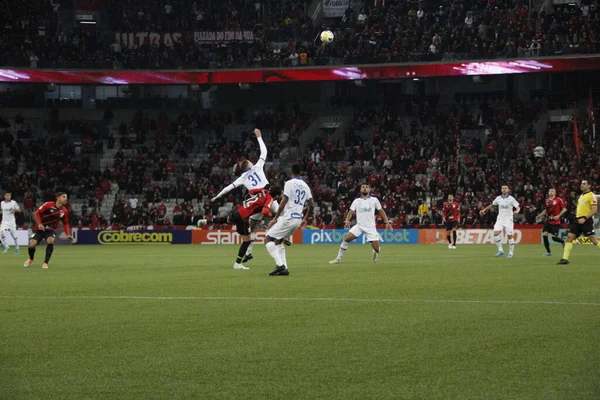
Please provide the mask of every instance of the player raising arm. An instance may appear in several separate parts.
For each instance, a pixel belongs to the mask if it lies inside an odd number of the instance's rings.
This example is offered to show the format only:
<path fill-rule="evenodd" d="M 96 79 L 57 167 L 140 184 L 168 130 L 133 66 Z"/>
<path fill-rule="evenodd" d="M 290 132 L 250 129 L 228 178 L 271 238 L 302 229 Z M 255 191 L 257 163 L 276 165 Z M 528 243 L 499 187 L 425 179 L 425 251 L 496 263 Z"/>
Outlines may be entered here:
<path fill-rule="evenodd" d="M 502 233 L 504 233 L 508 236 L 509 250 L 508 258 L 513 258 L 514 254 L 514 245 L 515 245 L 513 237 L 514 233 L 514 215 L 520 213 L 520 206 L 516 199 L 509 194 L 510 190 L 508 185 L 502 185 L 501 190 L 501 195 L 496 198 L 493 203 L 480 211 L 482 216 L 490 209 L 494 206 L 498 206 L 498 213 L 497 220 L 494 226 L 494 240 L 498 250 L 495 256 L 498 257 L 504 255 L 502 244 Z"/>
<path fill-rule="evenodd" d="M 15 255 L 18 255 L 20 251 L 17 238 L 16 225 L 15 213 L 21 212 L 20 208 L 16 201 L 12 200 L 12 193 L 9 191 L 4 194 L 4 200 L 1 204 L 2 222 L 0 225 L 0 233 L 1 241 L 4 247 L 3 254 L 7 254 L 10 248 L 6 236 L 7 231 L 12 237 L 16 246 L 15 251 Z"/>
<path fill-rule="evenodd" d="M 56 234 L 55 232 L 60 221 L 62 221 L 63 227 L 68 239 L 73 243 L 74 239 L 70 234 L 69 212 L 65 206 L 68 202 L 68 197 L 66 193 L 60 192 L 56 194 L 56 201 L 44 203 L 34 214 L 37 225 L 37 231 L 32 235 L 29 245 L 29 259 L 24 263 L 24 267 L 28 267 L 33 263 L 37 246 L 42 240 L 46 240 L 46 256 L 41 268 L 48 269 L 48 264 L 53 252 L 54 243 Z"/>
<path fill-rule="evenodd" d="M 552 235 L 553 241 L 560 243 L 564 246 L 565 241 L 558 237 L 561 225 L 560 219 L 567 211 L 567 210 L 563 201 L 560 197 L 556 197 L 556 190 L 552 188 L 548 193 L 549 197 L 546 200 L 545 209 L 537 216 L 540 218 L 547 215 L 547 217 L 542 230 L 543 241 L 546 251 L 545 256 L 552 256 L 548 236 Z"/>
<path fill-rule="evenodd" d="M 361 197 L 355 199 L 351 205 L 345 220 L 345 228 L 350 227 L 352 218 L 356 213 L 356 224 L 350 230 L 340 247 L 337 257 L 329 262 L 331 264 L 339 264 L 341 261 L 350 243 L 358 237 L 365 233 L 367 239 L 371 244 L 373 251 L 372 257 L 373 262 L 377 262 L 380 251 L 380 236 L 376 228 L 375 211 L 385 220 L 386 228 L 391 229 L 391 223 L 377 198 L 370 195 L 370 188 L 369 184 L 365 183 L 361 185 Z"/>

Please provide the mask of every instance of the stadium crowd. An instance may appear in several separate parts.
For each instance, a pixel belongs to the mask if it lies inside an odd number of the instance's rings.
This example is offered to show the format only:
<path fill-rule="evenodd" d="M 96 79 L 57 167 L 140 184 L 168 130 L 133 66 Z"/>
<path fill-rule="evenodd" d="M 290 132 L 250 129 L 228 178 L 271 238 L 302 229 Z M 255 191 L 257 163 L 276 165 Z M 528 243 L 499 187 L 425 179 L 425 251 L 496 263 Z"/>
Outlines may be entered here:
<path fill-rule="evenodd" d="M 508 183 L 523 209 L 519 222 L 536 223 L 536 215 L 542 211 L 547 190 L 553 185 L 572 211 L 580 177 L 570 133 L 570 124 L 549 124 L 542 143 L 537 143 L 533 129 L 515 131 L 512 124 L 529 122 L 540 111 L 537 105 L 516 105 L 491 108 L 482 104 L 476 114 L 472 108 L 455 106 L 444 114 L 431 102 L 422 102 L 419 106 L 410 108 L 411 118 L 406 119 L 406 108 L 389 106 L 358 109 L 351 128 L 341 138 L 321 137 L 300 152 L 317 206 L 314 225 L 343 225 L 343 219 L 361 183 L 367 181 L 396 225 L 429 226 L 441 224 L 441 209 L 448 193 L 453 193 L 461 206 L 462 223 L 466 225 L 490 225 L 496 216 L 492 213 L 480 218 L 478 212 L 498 194 L 499 183 Z M 80 209 L 73 210 L 74 222 L 85 225 L 186 225 L 203 218 L 218 223 L 224 222 L 223 203 L 240 201 L 239 193 L 231 193 L 223 202 L 209 203 L 209 199 L 238 173 L 233 167 L 241 157 L 256 158 L 256 147 L 247 131 L 233 140 L 223 134 L 226 126 L 236 120 L 245 121 L 243 113 L 183 113 L 173 120 L 163 111 L 154 120 L 139 110 L 131 121 L 114 124 L 112 130 L 90 122 L 49 120 L 42 126 L 35 126 L 22 119 L 0 121 L 0 188 L 10 188 L 29 214 L 44 201 L 51 199 L 54 189 L 69 190 L 72 198 L 85 202 Z M 256 111 L 249 121 L 263 127 L 272 161 L 266 172 L 272 183 L 283 183 L 288 172 L 290 148 L 299 146 L 298 139 L 311 117 L 295 107 Z M 600 159 L 591 144 L 591 135 L 583 124 L 581 131 L 583 165 L 597 165 Z M 461 130 L 476 127 L 485 120 L 485 134 L 460 138 L 461 146 L 457 150 L 457 136 Z M 114 164 L 101 169 L 97 161 L 108 150 L 114 151 Z M 101 214 L 104 197 L 116 195 L 111 215 Z M 189 155 L 203 153 L 201 160 L 180 162 L 173 160 L 192 160 Z M 596 173 L 589 177 L 594 185 L 600 184 L 600 175 Z M 175 209 L 167 210 L 165 203 L 176 201 Z M 284 141 L 281 136 L 283 131 L 290 133 Z"/>
<path fill-rule="evenodd" d="M 24 5 L 16 2 L 8 2 L 0 18 L 0 64 L 8 66 L 102 68 L 225 68 L 341 64 L 462 59 L 484 59 L 600 52 L 598 29 L 600 18 L 594 2 L 584 0 L 578 5 L 547 5 L 544 10 L 528 10 L 528 2 L 494 0 L 484 1 L 464 0 L 457 3 L 384 0 L 365 2 L 359 11 L 349 8 L 342 19 L 325 21 L 317 27 L 308 15 L 303 3 L 237 0 L 229 2 L 207 0 L 191 2 L 164 0 L 156 2 L 132 0 L 107 2 L 104 11 L 109 27 L 65 29 L 60 21 L 61 3 L 57 0 L 33 0 Z M 253 32 L 250 38 L 240 41 L 222 42 L 196 41 L 192 32 L 219 31 L 225 30 Z M 146 39 L 141 43 L 124 43 L 119 34 L 154 32 L 161 34 L 160 39 Z M 332 28 L 337 39 L 329 47 L 315 44 L 314 39 L 323 28 Z M 163 34 L 181 33 L 181 37 L 170 36 L 168 41 Z"/>

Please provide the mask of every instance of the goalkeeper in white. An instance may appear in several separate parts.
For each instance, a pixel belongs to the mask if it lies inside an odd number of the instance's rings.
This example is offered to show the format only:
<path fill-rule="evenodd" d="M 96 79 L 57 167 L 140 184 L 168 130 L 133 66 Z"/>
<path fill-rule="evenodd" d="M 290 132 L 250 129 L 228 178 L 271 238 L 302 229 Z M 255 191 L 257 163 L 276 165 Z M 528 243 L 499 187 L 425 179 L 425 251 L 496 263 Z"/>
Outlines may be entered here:
<path fill-rule="evenodd" d="M 9 233 L 12 237 L 16 246 L 15 253 L 17 256 L 20 252 L 17 238 L 15 214 L 16 213 L 21 211 L 16 201 L 12 200 L 12 193 L 7 191 L 4 195 L 4 200 L 1 204 L 2 220 L 0 227 L 0 236 L 4 249 L 2 254 L 7 254 L 11 248 L 8 243 L 6 234 Z"/>
<path fill-rule="evenodd" d="M 329 262 L 331 264 L 339 264 L 349 245 L 352 241 L 363 234 L 365 234 L 373 249 L 373 253 L 372 257 L 373 261 L 377 263 L 380 251 L 380 236 L 376 228 L 375 212 L 379 213 L 385 221 L 386 229 L 392 229 L 390 221 L 377 198 L 370 195 L 370 186 L 366 183 L 361 185 L 361 197 L 355 199 L 351 205 L 345 221 L 345 227 L 349 227 L 353 216 L 356 212 L 356 224 L 350 230 L 340 247 L 337 257 Z"/>

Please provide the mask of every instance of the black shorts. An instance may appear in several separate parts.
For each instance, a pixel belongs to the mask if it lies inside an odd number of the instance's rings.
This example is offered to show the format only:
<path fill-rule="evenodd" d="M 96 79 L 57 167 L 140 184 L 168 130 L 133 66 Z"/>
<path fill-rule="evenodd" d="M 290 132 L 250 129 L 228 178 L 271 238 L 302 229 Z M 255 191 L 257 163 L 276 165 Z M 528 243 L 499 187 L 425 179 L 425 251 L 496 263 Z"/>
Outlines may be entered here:
<path fill-rule="evenodd" d="M 458 227 L 458 223 L 457 221 L 453 221 L 451 222 L 446 222 L 445 225 L 447 231 L 450 231 L 457 228 Z"/>
<path fill-rule="evenodd" d="M 246 236 L 251 234 L 249 219 L 245 219 L 240 216 L 238 209 L 237 211 L 237 207 L 233 212 L 231 219 L 232 224 L 234 224 L 236 228 L 236 232 L 240 235 Z"/>
<path fill-rule="evenodd" d="M 55 231 L 46 229 L 48 230 L 43 231 L 39 230 L 33 233 L 33 234 L 30 238 L 30 240 L 35 240 L 38 244 L 45 240 L 47 241 L 48 238 L 53 238 L 57 237 Z"/>
<path fill-rule="evenodd" d="M 569 233 L 573 233 L 576 237 L 583 236 L 591 236 L 595 234 L 593 223 L 593 219 L 588 219 L 582 224 L 580 224 L 576 221 L 569 225 Z"/>
<path fill-rule="evenodd" d="M 544 224 L 542 231 L 543 232 L 547 232 L 554 236 L 558 236 L 561 226 L 560 224 L 550 224 L 547 220 Z"/>

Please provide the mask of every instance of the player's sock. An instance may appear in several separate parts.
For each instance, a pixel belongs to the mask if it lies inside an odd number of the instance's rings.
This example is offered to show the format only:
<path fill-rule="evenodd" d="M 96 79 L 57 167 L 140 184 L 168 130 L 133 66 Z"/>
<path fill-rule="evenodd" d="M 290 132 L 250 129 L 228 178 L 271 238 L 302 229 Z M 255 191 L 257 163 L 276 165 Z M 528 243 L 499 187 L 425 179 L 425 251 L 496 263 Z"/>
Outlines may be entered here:
<path fill-rule="evenodd" d="M 242 242 L 239 249 L 238 254 L 236 261 L 236 263 L 240 264 L 241 263 L 251 242 L 249 241 L 245 242 Z"/>
<path fill-rule="evenodd" d="M 450 234 L 447 234 L 447 240 L 449 245 L 452 245 L 452 241 L 451 236 Z"/>
<path fill-rule="evenodd" d="M 564 240 L 558 237 L 554 236 L 553 235 L 552 240 L 555 242 L 562 244 L 566 243 L 565 242 Z"/>
<path fill-rule="evenodd" d="M 457 233 L 455 230 L 453 233 L 453 246 L 455 246 L 457 242 Z"/>
<path fill-rule="evenodd" d="M 1 231 L 0 236 L 1 242 L 3 247 L 9 247 L 7 241 L 6 242 L 6 237 L 4 231 Z"/>
<path fill-rule="evenodd" d="M 349 243 L 345 241 L 344 240 L 340 246 L 340 248 L 338 254 L 337 259 L 342 259 L 343 256 L 347 249 L 349 245 Z"/>
<path fill-rule="evenodd" d="M 283 263 L 281 259 L 281 255 L 275 243 L 271 241 L 267 243 L 265 247 L 274 260 L 277 266 L 282 266 Z"/>
<path fill-rule="evenodd" d="M 543 236 L 543 242 L 545 247 L 547 251 L 547 253 L 551 253 L 549 241 L 547 236 Z"/>
<path fill-rule="evenodd" d="M 573 243 L 571 242 L 567 242 L 565 245 L 565 246 L 562 259 L 568 260 L 572 251 L 573 247 Z"/>
<path fill-rule="evenodd" d="M 54 245 L 52 244 L 47 244 L 46 247 L 46 254 L 45 258 L 44 263 L 49 263 L 51 257 L 53 252 Z M 32 257 L 31 259 L 33 259 Z"/>
<path fill-rule="evenodd" d="M 30 260 L 34 260 L 36 249 L 31 247 L 28 248 L 29 258 Z"/>
<path fill-rule="evenodd" d="M 501 235 L 497 236 L 494 236 L 494 241 L 497 246 L 498 250 L 498 251 L 503 252 L 502 242 Z"/>
<path fill-rule="evenodd" d="M 514 239 L 510 238 L 508 242 L 509 244 L 509 254 L 513 254 L 514 252 L 515 243 Z"/>
<path fill-rule="evenodd" d="M 11 235 L 14 241 L 16 250 L 19 250 L 19 247 L 16 234 L 15 234 L 11 232 Z"/>
<path fill-rule="evenodd" d="M 282 265 L 287 267 L 286 250 L 284 245 L 282 244 L 276 246 L 279 252 L 280 258 L 281 256 Z"/>

